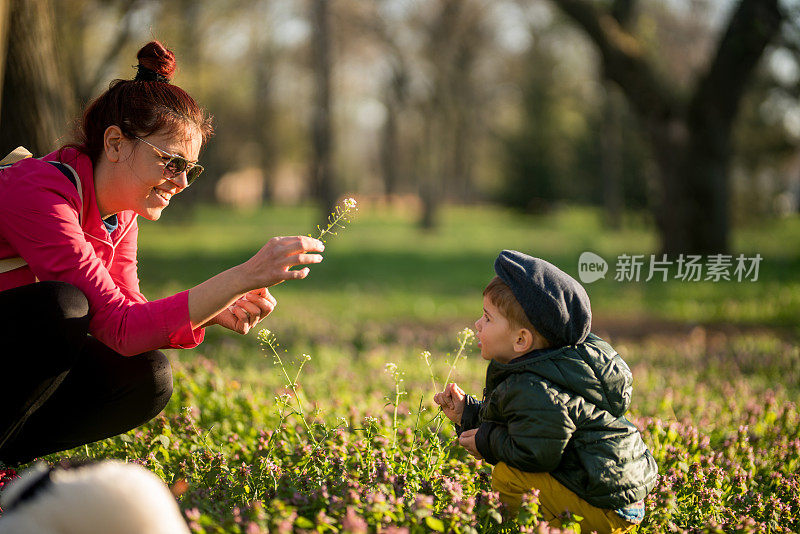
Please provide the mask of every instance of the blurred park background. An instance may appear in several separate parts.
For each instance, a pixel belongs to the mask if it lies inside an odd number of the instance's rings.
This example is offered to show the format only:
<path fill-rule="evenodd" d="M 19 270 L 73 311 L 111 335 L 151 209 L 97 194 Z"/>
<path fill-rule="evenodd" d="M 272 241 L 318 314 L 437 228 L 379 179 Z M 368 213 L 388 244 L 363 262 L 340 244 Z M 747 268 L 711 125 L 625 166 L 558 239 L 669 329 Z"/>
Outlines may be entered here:
<path fill-rule="evenodd" d="M 273 287 L 279 305 L 262 326 L 270 329 L 290 354 L 321 444 L 343 416 L 354 441 L 377 415 L 380 436 L 396 436 L 400 375 L 407 389 L 399 425 L 407 439 L 401 455 L 438 451 L 438 464 L 421 455 L 425 481 L 455 476 L 475 490 L 474 464 L 458 446 L 443 452 L 450 430 L 417 443 L 417 426 L 439 381 L 447 376 L 475 394 L 483 387 L 485 366 L 472 345 L 454 362 L 454 339 L 481 314 L 481 296 L 499 251 L 508 247 L 546 258 L 577 278 L 581 253 L 589 251 L 609 262 L 605 278 L 585 284 L 593 307 L 593 330 L 612 343 L 632 368 L 636 385 L 631 419 L 641 428 L 665 478 L 650 499 L 644 532 L 797 532 L 800 425 L 796 403 L 800 390 L 800 3 L 796 0 L 85 0 L 0 0 L 0 58 L 4 58 L 0 107 L 0 154 L 23 144 L 40 156 L 72 140 L 70 127 L 84 105 L 116 78 L 133 78 L 136 50 L 155 37 L 175 51 L 179 69 L 174 79 L 215 116 L 216 134 L 200 156 L 206 173 L 171 203 L 159 222 L 140 221 L 139 272 L 143 291 L 151 300 L 183 290 L 248 258 L 273 235 L 313 234 L 339 199 L 354 195 L 360 207 L 353 221 L 333 239 L 307 279 Z M 311 492 L 322 477 L 307 473 L 310 430 L 285 424 L 284 406 L 273 396 L 288 392 L 286 380 L 256 337 L 210 328 L 201 347 L 172 353 L 176 389 L 165 416 L 137 430 L 72 453 L 138 461 L 170 483 L 184 477 L 192 487 L 180 502 L 196 532 L 241 532 L 242 516 L 252 517 L 269 532 L 272 519 L 295 509 L 308 529 L 323 508 L 338 526 L 345 512 L 324 502 L 297 508 L 293 492 Z M 356 474 L 332 472 L 337 483 L 372 480 L 371 437 L 329 455 L 364 460 Z M 729 261 L 728 277 L 680 278 L 678 260 L 692 256 Z M 619 277 L 619 258 L 638 255 L 645 263 L 638 278 Z M 736 279 L 738 256 L 761 259 L 758 272 Z M 393 469 L 408 476 L 412 497 L 423 474 L 409 462 Z M 265 455 L 286 470 L 280 481 L 264 476 Z M 671 262 L 668 277 L 647 279 L 654 260 Z M 366 505 L 349 503 L 370 519 L 370 529 L 386 518 Z M 276 429 L 276 451 L 260 447 L 267 429 Z M 436 513 L 445 517 L 450 499 L 438 493 Z M 741 518 L 760 522 L 754 531 L 734 527 Z M 456 476 L 451 455 L 472 463 Z M 402 374 L 384 374 L 386 363 L 396 363 Z M 250 501 L 264 498 L 267 514 Z M 261 466 L 255 480 L 246 466 Z"/>
<path fill-rule="evenodd" d="M 187 287 L 245 258 L 273 234 L 310 233 L 344 194 L 358 197 L 362 211 L 309 281 L 275 291 L 303 297 L 284 299 L 273 319 L 286 328 L 300 328 L 299 315 L 318 332 L 333 331 L 343 317 L 353 318 L 346 341 L 358 348 L 370 321 L 423 325 L 462 324 L 479 311 L 475 297 L 491 275 L 491 262 L 499 250 L 513 247 L 548 258 L 576 277 L 580 252 L 595 251 L 611 263 L 605 279 L 588 286 L 598 320 L 626 332 L 628 322 L 669 331 L 673 322 L 775 328 L 794 333 L 800 295 L 800 4 L 790 0 L 231 0 L 0 0 L 0 57 L 5 58 L 0 116 L 0 153 L 23 144 L 39 156 L 71 140 L 71 127 L 84 105 L 117 78 L 133 78 L 136 50 L 155 37 L 176 52 L 179 69 L 173 81 L 187 90 L 215 116 L 216 134 L 201 155 L 205 174 L 173 204 L 158 224 L 141 223 L 140 278 L 151 298 Z M 758 281 L 645 281 L 614 281 L 614 258 L 622 254 L 762 255 Z"/>

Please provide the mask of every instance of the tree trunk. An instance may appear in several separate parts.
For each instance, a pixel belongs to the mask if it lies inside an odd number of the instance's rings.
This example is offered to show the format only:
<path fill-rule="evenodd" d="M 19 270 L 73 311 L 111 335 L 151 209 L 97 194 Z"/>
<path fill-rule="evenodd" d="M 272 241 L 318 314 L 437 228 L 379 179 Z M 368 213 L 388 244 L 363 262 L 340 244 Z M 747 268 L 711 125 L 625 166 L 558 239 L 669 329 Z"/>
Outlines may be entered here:
<path fill-rule="evenodd" d="M 73 101 L 72 90 L 59 61 L 55 39 L 52 6 L 48 0 L 10 0 L 10 11 L 6 70 L 3 82 L 2 101 L 5 104 L 0 125 L 0 153 L 5 154 L 21 144 L 37 155 L 46 154 L 62 143 Z"/>
<path fill-rule="evenodd" d="M 655 220 L 661 239 L 661 252 L 671 254 L 693 252 L 691 245 L 691 228 L 689 214 L 687 209 L 688 201 L 688 178 L 684 173 L 685 165 L 681 162 L 685 158 L 688 135 L 685 123 L 679 118 L 670 117 L 660 121 L 650 121 L 647 126 L 656 167 L 657 183 L 659 190 L 658 200 L 654 207 Z"/>
<path fill-rule="evenodd" d="M 388 197 L 397 193 L 403 171 L 405 168 L 400 139 L 400 118 L 406 102 L 408 76 L 403 58 L 399 56 L 395 48 L 391 48 L 392 53 L 396 56 L 393 72 L 384 89 L 384 96 L 383 100 L 386 110 L 386 117 L 381 131 L 380 152 L 379 156 L 384 186 L 384 194 Z"/>
<path fill-rule="evenodd" d="M 258 156 L 257 160 L 263 177 L 262 203 L 268 202 L 272 196 L 273 184 L 273 171 L 275 167 L 276 151 L 275 134 L 275 117 L 272 104 L 272 72 L 274 65 L 273 56 L 269 42 L 257 43 L 254 55 L 257 59 L 254 80 L 255 84 L 254 91 L 254 137 L 258 145 Z"/>
<path fill-rule="evenodd" d="M 0 88 L 2 88 L 6 62 L 8 34 L 8 27 L 10 12 L 10 0 L 0 0 Z M 2 93 L 0 90 L 0 112 L 2 109 Z M 0 113 L 0 119 L 2 116 Z"/>
<path fill-rule="evenodd" d="M 776 0 L 740 0 L 717 46 L 717 50 L 707 70 L 698 80 L 695 91 L 687 98 L 666 79 L 662 79 L 645 57 L 642 43 L 622 26 L 633 9 L 633 0 L 615 0 L 610 17 L 589 0 L 552 0 L 582 28 L 599 50 L 605 76 L 619 85 L 647 131 L 658 169 L 662 200 L 655 212 L 663 252 L 668 254 L 725 252 L 729 245 L 728 188 L 732 128 L 744 90 L 765 48 L 779 30 L 783 15 Z"/>
<path fill-rule="evenodd" d="M 430 112 L 424 120 L 423 139 L 423 145 L 422 152 L 424 156 L 421 162 L 421 170 L 420 197 L 422 209 L 419 225 L 423 230 L 432 230 L 437 226 L 442 184 L 441 170 L 442 144 L 442 139 L 439 135 L 438 123 L 436 114 Z M 436 144 L 432 141 L 437 138 Z"/>
<path fill-rule="evenodd" d="M 324 217 L 332 211 L 336 200 L 334 185 L 334 177 L 332 151 L 333 137 L 331 122 L 331 66 L 330 51 L 331 47 L 330 28 L 329 0 L 312 0 L 312 18 L 313 36 L 312 43 L 313 65 L 316 93 L 313 114 L 312 135 L 313 157 L 311 172 L 312 193 L 322 207 Z"/>
<path fill-rule="evenodd" d="M 380 161 L 384 187 L 384 193 L 388 198 L 397 193 L 397 189 L 400 159 L 398 156 L 399 147 L 398 138 L 398 119 L 397 106 L 390 96 L 383 100 L 386 108 L 386 117 L 381 132 L 380 155 Z"/>
<path fill-rule="evenodd" d="M 623 188 L 622 184 L 623 162 L 623 152 L 622 123 L 623 103 L 616 87 L 612 87 L 610 83 L 606 83 L 606 96 L 604 104 L 601 140 L 601 159 L 603 186 L 603 201 L 605 216 L 605 224 L 612 229 L 619 229 L 621 225 L 621 219 L 623 208 Z"/>

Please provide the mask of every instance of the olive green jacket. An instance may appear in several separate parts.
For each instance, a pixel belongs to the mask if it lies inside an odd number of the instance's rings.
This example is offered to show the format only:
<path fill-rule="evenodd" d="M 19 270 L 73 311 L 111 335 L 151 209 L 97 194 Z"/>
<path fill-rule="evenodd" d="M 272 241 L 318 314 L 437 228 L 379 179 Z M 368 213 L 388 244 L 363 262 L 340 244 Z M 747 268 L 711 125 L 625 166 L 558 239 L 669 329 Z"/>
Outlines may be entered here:
<path fill-rule="evenodd" d="M 632 375 L 628 366 L 609 344 L 591 333 L 584 342 L 555 349 L 535 350 L 506 364 L 491 361 L 488 367 L 483 402 L 468 396 L 458 433 L 477 427 L 476 446 L 482 457 L 492 465 L 502 461 L 515 468 L 528 472 L 548 472 L 563 485 L 594 506 L 607 509 L 616 509 L 643 499 L 656 485 L 657 467 L 638 430 L 624 416 L 630 405 L 632 389 Z"/>

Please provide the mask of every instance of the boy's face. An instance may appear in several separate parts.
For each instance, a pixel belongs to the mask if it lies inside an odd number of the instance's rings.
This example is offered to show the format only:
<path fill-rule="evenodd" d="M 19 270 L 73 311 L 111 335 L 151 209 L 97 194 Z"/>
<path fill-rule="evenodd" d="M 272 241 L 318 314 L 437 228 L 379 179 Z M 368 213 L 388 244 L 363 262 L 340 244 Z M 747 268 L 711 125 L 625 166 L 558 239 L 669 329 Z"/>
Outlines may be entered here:
<path fill-rule="evenodd" d="M 508 321 L 487 296 L 483 297 L 483 315 L 476 321 L 475 326 L 482 359 L 495 360 L 501 363 L 507 363 L 521 354 L 513 348 L 518 336 L 517 330 L 513 329 Z"/>

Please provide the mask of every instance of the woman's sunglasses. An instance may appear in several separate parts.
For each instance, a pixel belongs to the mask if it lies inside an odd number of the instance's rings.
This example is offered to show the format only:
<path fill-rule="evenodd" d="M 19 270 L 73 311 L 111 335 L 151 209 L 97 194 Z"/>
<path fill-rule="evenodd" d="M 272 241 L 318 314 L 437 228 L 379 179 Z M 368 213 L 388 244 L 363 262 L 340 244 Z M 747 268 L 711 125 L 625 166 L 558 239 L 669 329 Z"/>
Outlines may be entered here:
<path fill-rule="evenodd" d="M 161 154 L 161 158 L 164 163 L 164 174 L 166 178 L 172 180 L 185 171 L 187 180 L 187 186 L 192 184 L 200 175 L 204 170 L 203 166 L 195 162 L 191 162 L 181 156 L 170 153 L 156 146 L 144 139 L 138 136 L 133 136 L 137 139 L 145 143 L 157 151 Z"/>

